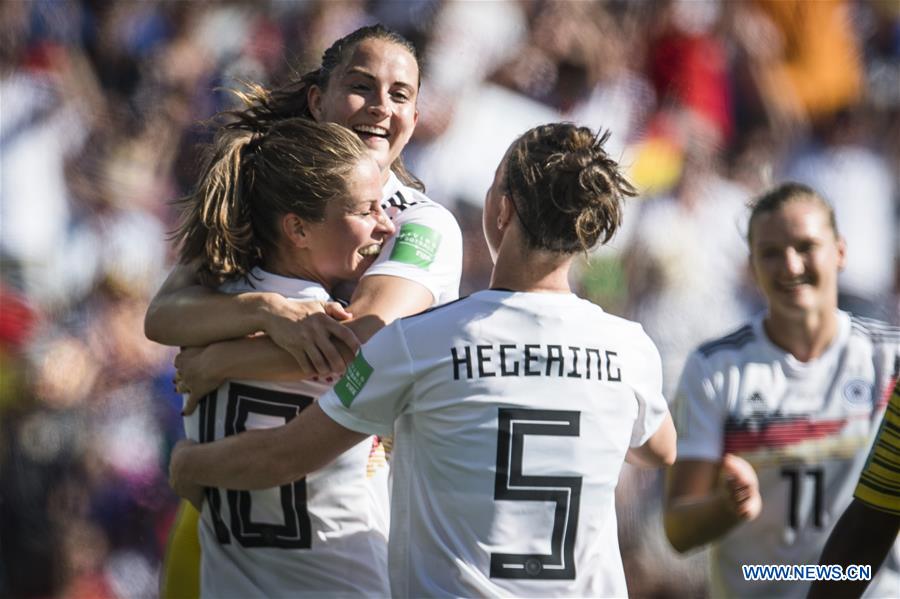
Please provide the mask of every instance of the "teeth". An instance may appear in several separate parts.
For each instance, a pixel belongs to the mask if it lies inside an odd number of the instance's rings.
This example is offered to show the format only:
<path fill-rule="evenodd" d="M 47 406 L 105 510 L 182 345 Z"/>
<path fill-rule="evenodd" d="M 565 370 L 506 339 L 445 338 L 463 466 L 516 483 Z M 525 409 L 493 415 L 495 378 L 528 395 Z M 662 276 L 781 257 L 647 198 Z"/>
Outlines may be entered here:
<path fill-rule="evenodd" d="M 366 125 L 358 125 L 353 127 L 353 130 L 359 133 L 363 133 L 375 135 L 382 137 L 388 137 L 388 131 L 381 127 Z"/>
<path fill-rule="evenodd" d="M 381 244 L 372 244 L 362 248 L 358 250 L 358 253 L 363 256 L 376 256 L 380 253 L 381 249 Z"/>

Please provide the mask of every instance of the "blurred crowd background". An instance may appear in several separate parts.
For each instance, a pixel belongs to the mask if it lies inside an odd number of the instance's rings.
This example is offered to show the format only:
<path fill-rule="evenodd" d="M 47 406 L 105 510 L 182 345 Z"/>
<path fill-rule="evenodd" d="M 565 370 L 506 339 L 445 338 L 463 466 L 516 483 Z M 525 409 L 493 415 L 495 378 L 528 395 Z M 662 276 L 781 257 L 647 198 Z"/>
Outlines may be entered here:
<path fill-rule="evenodd" d="M 639 320 L 662 351 L 666 392 L 671 395 L 687 352 L 705 339 L 723 334 L 762 307 L 746 269 L 746 201 L 773 183 L 789 178 L 810 184 L 834 204 L 850 257 L 841 281 L 842 307 L 897 323 L 900 260 L 900 4 L 895 0 L 617 0 L 595 1 L 487 0 L 182 1 L 14 0 L 0 3 L 0 472 L 0 595 L 24 597 L 147 597 L 156 595 L 160 560 L 177 503 L 165 480 L 168 451 L 181 434 L 180 402 L 172 386 L 174 351 L 146 341 L 141 330 L 146 304 L 166 274 L 174 255 L 166 236 L 176 220 L 171 201 L 189 190 L 197 175 L 198 145 L 209 140 L 209 129 L 197 124 L 235 101 L 226 90 L 248 80 L 272 86 L 316 66 L 324 47 L 359 26 L 379 21 L 413 39 L 424 58 L 419 125 L 404 158 L 434 198 L 456 213 L 466 237 L 463 294 L 486 286 L 491 268 L 479 225 L 482 201 L 500 157 L 514 136 L 537 123 L 564 119 L 612 131 L 611 153 L 622 161 L 643 195 L 628 204 L 624 228 L 611 244 L 580 263 L 576 288 L 611 312 Z M 625 469 L 619 488 L 621 547 L 633 596 L 701 595 L 705 588 L 704 554 L 676 558 L 665 542 L 659 521 L 660 477 Z"/>

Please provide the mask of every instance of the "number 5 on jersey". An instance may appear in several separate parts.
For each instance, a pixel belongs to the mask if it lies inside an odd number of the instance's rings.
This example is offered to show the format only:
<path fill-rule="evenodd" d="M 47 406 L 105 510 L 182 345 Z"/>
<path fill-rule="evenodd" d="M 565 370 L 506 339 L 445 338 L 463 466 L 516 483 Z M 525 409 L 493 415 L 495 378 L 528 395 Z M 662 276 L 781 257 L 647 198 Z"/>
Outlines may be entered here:
<path fill-rule="evenodd" d="M 490 578 L 498 578 L 571 580 L 575 578 L 574 550 L 583 477 L 563 476 L 536 476 L 523 474 L 523 460 L 524 440 L 525 435 L 564 436 L 578 437 L 580 433 L 580 412 L 524 409 L 500 408 L 498 415 L 497 461 L 494 500 L 554 502 L 555 506 L 549 554 L 490 553 Z"/>

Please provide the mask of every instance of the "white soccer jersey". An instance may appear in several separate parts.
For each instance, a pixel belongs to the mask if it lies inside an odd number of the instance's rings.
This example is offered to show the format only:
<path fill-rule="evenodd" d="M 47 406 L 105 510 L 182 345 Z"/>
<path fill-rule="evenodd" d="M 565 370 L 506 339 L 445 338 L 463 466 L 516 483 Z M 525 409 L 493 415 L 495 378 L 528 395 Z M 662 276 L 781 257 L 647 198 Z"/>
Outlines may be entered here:
<path fill-rule="evenodd" d="M 433 295 L 435 304 L 445 303 L 458 297 L 462 266 L 462 238 L 459 226 L 453 215 L 445 208 L 418 191 L 402 184 L 393 172 L 383 188 L 382 206 L 396 227 L 397 233 L 386 241 L 381 253 L 374 263 L 362 276 L 389 275 L 411 280 L 425 286 Z"/>
<path fill-rule="evenodd" d="M 741 456 L 755 466 L 764 505 L 758 519 L 738 526 L 712 546 L 710 559 L 712 596 L 805 597 L 809 584 L 795 581 L 749 582 L 743 579 L 741 564 L 816 564 L 833 526 L 848 505 L 880 419 L 898 364 L 898 330 L 839 312 L 839 334 L 822 356 L 805 364 L 772 343 L 763 331 L 763 314 L 731 334 L 702 345 L 687 361 L 676 395 L 674 413 L 678 435 L 678 459 L 719 461 L 726 452 Z M 869 591 L 872 596 L 896 595 L 900 587 L 896 558 L 890 558 Z"/>
<path fill-rule="evenodd" d="M 387 485 L 384 477 L 367 481 L 367 465 L 372 442 L 366 441 L 345 453 L 327 467 L 302 479 L 278 488 L 250 492 L 208 488 L 199 527 L 201 546 L 201 592 L 204 597 L 361 596 L 385 597 L 388 592 L 386 517 L 373 502 L 371 484 Z M 331 386 L 310 382 L 276 384 L 257 381 L 231 380 L 221 386 L 214 397 L 204 399 L 197 410 L 184 421 L 189 438 L 201 442 L 212 441 L 247 430 L 284 425 Z M 234 293 L 252 290 L 276 292 L 297 300 L 329 300 L 328 293 L 317 283 L 279 276 L 254 268 L 251 277 L 253 288 L 244 281 L 222 286 L 223 292 Z"/>
<path fill-rule="evenodd" d="M 340 382 L 319 401 L 323 410 L 337 422 L 353 430 L 385 435 L 395 430 L 390 549 L 391 590 L 395 597 L 448 596 L 623 596 L 627 592 L 617 538 L 614 491 L 627 448 L 641 445 L 656 431 L 668 410 L 661 392 L 660 359 L 657 350 L 638 324 L 604 313 L 600 308 L 571 294 L 529 293 L 489 290 L 393 323 L 368 342 Z"/>

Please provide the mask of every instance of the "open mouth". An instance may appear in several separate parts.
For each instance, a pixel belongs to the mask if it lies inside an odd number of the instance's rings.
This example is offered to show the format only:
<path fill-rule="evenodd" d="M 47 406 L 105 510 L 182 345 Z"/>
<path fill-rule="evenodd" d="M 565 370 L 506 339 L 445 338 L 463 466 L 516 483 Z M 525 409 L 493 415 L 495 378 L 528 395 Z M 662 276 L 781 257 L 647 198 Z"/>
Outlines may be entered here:
<path fill-rule="evenodd" d="M 783 291 L 792 292 L 796 291 L 806 286 L 811 285 L 811 282 L 805 279 L 797 279 L 790 281 L 785 281 L 778 283 L 778 287 Z"/>
<path fill-rule="evenodd" d="M 358 254 L 364 257 L 368 257 L 377 256 L 381 250 L 382 244 L 378 243 L 373 243 L 363 247 L 358 250 Z"/>
<path fill-rule="evenodd" d="M 388 140 L 390 136 L 388 130 L 382 127 L 367 125 L 357 125 L 352 127 L 352 129 L 361 139 L 365 140 L 371 138 L 378 138 Z"/>

